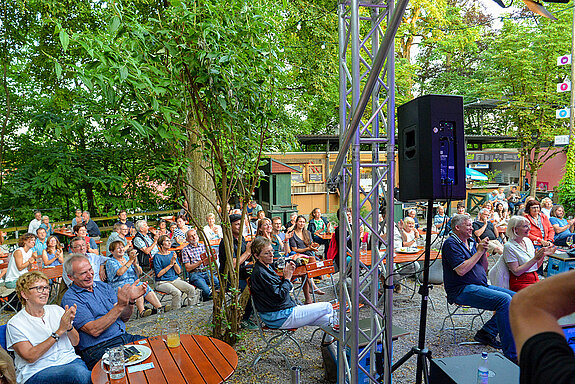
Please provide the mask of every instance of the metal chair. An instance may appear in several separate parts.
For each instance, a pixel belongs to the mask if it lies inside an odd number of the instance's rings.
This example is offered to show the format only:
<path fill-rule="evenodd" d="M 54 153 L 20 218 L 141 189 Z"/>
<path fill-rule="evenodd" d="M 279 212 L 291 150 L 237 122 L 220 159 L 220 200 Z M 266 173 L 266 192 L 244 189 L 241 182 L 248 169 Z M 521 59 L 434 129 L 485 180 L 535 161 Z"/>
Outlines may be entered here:
<path fill-rule="evenodd" d="M 483 324 L 485 323 L 482 316 L 485 310 L 464 305 L 460 305 L 455 303 L 450 305 L 446 299 L 447 310 L 448 314 L 444 318 L 440 332 L 444 330 L 451 330 L 452 332 L 454 343 L 457 343 L 456 335 L 455 330 L 464 330 L 466 329 L 473 330 L 474 321 L 479 318 Z M 471 323 L 469 327 L 455 326 L 454 318 L 455 316 L 466 317 L 471 317 Z M 460 345 L 479 344 L 476 342 L 462 342 L 458 344 Z M 451 327 L 445 327 L 445 324 L 448 319 L 451 323 Z"/>
<path fill-rule="evenodd" d="M 303 353 L 300 344 L 293 336 L 293 335 L 297 329 L 279 329 L 269 328 L 261 319 L 254 302 L 253 296 L 250 292 L 250 298 L 260 336 L 262 340 L 266 345 L 262 351 L 258 352 L 252 361 L 251 366 L 254 367 L 264 354 L 269 351 L 273 351 L 283 357 L 287 367 L 290 367 L 289 361 L 286 355 L 279 349 L 286 341 L 290 340 L 298 347 L 300 354 L 300 358 L 303 358 Z M 266 335 L 266 333 L 273 334 L 271 335 Z M 248 280 L 248 287 L 250 286 Z"/>
<path fill-rule="evenodd" d="M 5 288 L 7 287 L 1 287 L 0 292 L 0 312 L 8 309 L 14 312 L 18 312 L 18 300 L 15 296 L 15 289 Z M 0 259 L 0 270 L 7 269 L 8 267 L 8 261 L 14 256 L 10 256 L 8 259 L 4 258 Z"/>

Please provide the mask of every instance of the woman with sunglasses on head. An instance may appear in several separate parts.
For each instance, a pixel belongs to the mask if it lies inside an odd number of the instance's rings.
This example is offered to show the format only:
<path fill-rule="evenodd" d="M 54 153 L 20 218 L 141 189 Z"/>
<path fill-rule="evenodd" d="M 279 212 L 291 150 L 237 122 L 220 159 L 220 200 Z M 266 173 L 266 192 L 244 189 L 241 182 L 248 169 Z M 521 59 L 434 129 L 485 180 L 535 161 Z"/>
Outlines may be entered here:
<path fill-rule="evenodd" d="M 529 239 L 533 242 L 536 248 L 541 247 L 547 247 L 553 245 L 554 237 L 554 230 L 547 216 L 541 213 L 541 205 L 535 198 L 526 203 L 524 216 L 530 221 L 530 230 L 528 235 Z"/>
<path fill-rule="evenodd" d="M 77 330 L 72 326 L 76 312 L 76 306 L 62 308 L 56 305 L 47 305 L 50 291 L 49 280 L 44 274 L 38 271 L 31 271 L 19 277 L 16 284 L 16 292 L 24 308 L 8 321 L 6 332 L 8 350 L 15 351 L 15 363 L 18 383 L 35 384 L 86 384 L 91 383 L 91 373 L 85 364 L 75 352 L 74 348 L 79 342 L 79 335 Z"/>

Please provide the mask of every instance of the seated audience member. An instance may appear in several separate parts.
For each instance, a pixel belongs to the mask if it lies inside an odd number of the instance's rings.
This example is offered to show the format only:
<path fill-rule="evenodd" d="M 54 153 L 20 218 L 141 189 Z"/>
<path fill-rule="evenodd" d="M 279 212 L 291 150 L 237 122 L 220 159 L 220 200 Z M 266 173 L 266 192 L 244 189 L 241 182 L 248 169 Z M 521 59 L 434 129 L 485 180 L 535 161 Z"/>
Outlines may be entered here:
<path fill-rule="evenodd" d="M 287 222 L 285 228 L 284 232 L 286 232 L 286 233 L 295 229 L 297 217 L 298 217 L 298 213 L 296 212 L 292 212 L 290 215 L 290 221 Z"/>
<path fill-rule="evenodd" d="M 70 245 L 71 253 L 83 255 L 90 263 L 93 269 L 94 273 L 92 277 L 93 281 L 106 281 L 105 265 L 107 258 L 103 256 L 89 252 L 87 248 L 85 240 L 81 237 L 75 237 L 70 241 Z M 67 273 L 63 273 L 63 279 L 67 287 L 72 284 L 73 280 L 70 279 Z"/>
<path fill-rule="evenodd" d="M 529 234 L 529 237 L 533 242 L 536 247 L 540 246 L 545 247 L 552 246 L 554 239 L 554 230 L 546 215 L 542 214 L 540 204 L 535 198 L 526 202 L 525 212 L 524 216 L 529 220 L 531 226 Z"/>
<path fill-rule="evenodd" d="M 77 224 L 73 229 L 76 236 L 84 239 L 86 243 L 87 247 L 89 253 L 99 254 L 99 251 L 96 243 L 95 240 L 89 237 L 87 231 L 85 224 Z"/>
<path fill-rule="evenodd" d="M 490 202 L 495 203 L 498 199 L 499 192 L 498 189 L 496 189 L 487 194 L 487 200 Z"/>
<path fill-rule="evenodd" d="M 5 240 L 5 234 L 4 232 L 0 230 L 0 257 L 8 257 L 9 253 L 9 248 L 8 244 L 4 244 Z"/>
<path fill-rule="evenodd" d="M 509 208 L 508 210 L 510 215 L 514 215 L 518 204 L 521 199 L 521 195 L 518 191 L 516 186 L 512 186 L 510 189 L 509 195 L 507 197 L 508 204 Z"/>
<path fill-rule="evenodd" d="M 447 225 L 449 221 L 449 216 L 445 215 L 445 211 L 444 207 L 440 205 L 437 210 L 437 214 L 434 216 L 433 221 L 434 230 L 438 231 L 440 236 L 447 232 L 446 231 Z"/>
<path fill-rule="evenodd" d="M 15 250 L 12 256 L 9 260 L 7 270 L 5 277 L 5 287 L 12 289 L 16 288 L 16 282 L 19 277 L 27 272 L 30 267 L 36 263 L 36 260 L 33 254 L 34 246 L 35 248 L 36 235 L 29 233 L 27 233 L 18 238 L 18 244 L 19 248 Z"/>
<path fill-rule="evenodd" d="M 161 235 L 171 235 L 171 233 L 167 226 L 167 221 L 163 219 L 160 219 L 158 222 L 158 228 L 157 230 L 158 236 Z"/>
<path fill-rule="evenodd" d="M 486 252 L 488 245 L 487 237 L 477 244 L 473 239 L 473 227 L 471 219 L 464 215 L 456 215 L 452 220 L 452 235 L 444 242 L 442 250 L 442 259 L 444 282 L 448 302 L 496 312 L 494 316 L 477 332 L 474 338 L 478 342 L 497 348 L 503 348 L 504 355 L 512 361 L 516 361 L 517 357 L 515 346 L 509 323 L 509 305 L 514 292 L 503 288 L 487 285 L 487 273 L 488 263 Z M 502 343 L 497 342 L 497 334 L 499 334 Z"/>
<path fill-rule="evenodd" d="M 333 312 L 332 306 L 328 301 L 297 306 L 290 292 L 293 287 L 290 281 L 295 269 L 295 263 L 286 262 L 281 278 L 270 266 L 273 261 L 273 250 L 269 239 L 260 236 L 253 239 L 251 250 L 256 260 L 250 282 L 251 294 L 253 295 L 254 303 L 264 323 L 271 328 L 282 329 L 298 328 L 306 325 L 321 326 L 328 326 L 332 324 Z"/>
<path fill-rule="evenodd" d="M 493 216 L 493 222 L 495 227 L 498 227 L 498 231 L 501 232 L 499 227 L 506 227 L 510 217 L 508 211 L 506 210 L 501 202 L 497 202 L 494 209 Z"/>
<path fill-rule="evenodd" d="M 180 244 L 182 244 L 186 238 L 186 234 L 189 229 L 189 228 L 186 224 L 186 222 L 185 217 L 181 216 L 177 216 L 176 222 L 177 226 L 173 232 L 173 238 Z"/>
<path fill-rule="evenodd" d="M 177 224 L 175 222 L 171 222 L 169 226 L 169 232 L 168 236 L 175 241 L 174 233 L 177 228 Z"/>
<path fill-rule="evenodd" d="M 184 221 L 189 222 L 191 219 L 188 213 L 189 207 L 187 200 L 184 200 L 182 204 L 182 208 L 179 212 L 177 216 L 180 216 L 184 218 Z"/>
<path fill-rule="evenodd" d="M 509 289 L 516 292 L 526 287 L 539 281 L 537 270 L 543 263 L 545 257 L 555 253 L 556 247 L 549 247 L 541 248 L 536 251 L 531 241 L 528 237 L 530 227 L 530 223 L 525 217 L 519 216 L 513 216 L 509 221 L 507 229 L 507 236 L 509 239 L 504 246 L 503 255 L 505 261 L 510 272 L 509 277 Z"/>
<path fill-rule="evenodd" d="M 539 283 L 528 287 L 517 293 L 513 298 L 510 308 L 510 315 L 511 325 L 517 348 L 519 352 L 520 384 L 537 384 L 544 383 L 563 384 L 572 383 L 575 376 L 575 357 L 571 348 L 567 342 L 561 327 L 558 323 L 558 319 L 575 312 L 575 270 L 550 277 Z"/>
<path fill-rule="evenodd" d="M 45 251 L 44 264 L 49 265 L 55 266 L 63 264 L 64 261 L 63 256 L 63 247 L 56 236 L 50 236 L 47 241 L 47 247 Z"/>
<path fill-rule="evenodd" d="M 575 236 L 574 229 L 575 231 L 575 219 L 571 219 L 569 220 L 564 218 L 565 212 L 563 205 L 555 205 L 551 211 L 551 217 L 549 220 L 553 228 L 555 233 L 554 238 L 554 244 L 558 246 L 567 246 L 566 242 L 567 238 Z"/>
<path fill-rule="evenodd" d="M 89 236 L 95 240 L 100 240 L 101 236 L 101 234 L 100 230 L 98 226 L 91 218 L 89 211 L 84 211 L 82 215 L 83 217 L 84 223 L 85 225 Z"/>
<path fill-rule="evenodd" d="M 75 216 L 72 220 L 72 224 L 71 222 L 72 227 L 74 227 L 79 224 L 82 224 L 83 222 L 82 210 L 80 209 L 76 209 L 75 212 Z"/>
<path fill-rule="evenodd" d="M 258 213 L 263 210 L 262 206 L 258 204 L 256 200 L 252 200 L 248 203 L 247 212 L 248 216 L 253 218 L 257 218 Z"/>
<path fill-rule="evenodd" d="M 120 210 L 118 217 L 119 217 L 118 223 L 127 225 L 127 226 L 129 230 L 129 235 L 134 236 L 136 232 L 135 226 L 133 222 L 127 219 L 127 214 L 126 210 Z"/>
<path fill-rule="evenodd" d="M 398 229 L 399 229 L 402 241 L 401 245 L 395 245 L 401 247 L 407 247 L 416 246 L 416 241 L 421 237 L 418 231 L 415 226 L 415 221 L 409 216 L 404 219 L 399 221 L 397 225 Z"/>
<path fill-rule="evenodd" d="M 272 221 L 272 235 L 276 235 L 282 241 L 284 241 L 286 237 L 286 233 L 282 231 L 282 221 L 280 217 L 276 216 L 271 219 Z"/>
<path fill-rule="evenodd" d="M 207 261 L 206 248 L 203 244 L 199 243 L 199 237 L 195 229 L 190 229 L 187 233 L 187 237 L 186 239 L 189 244 L 182 249 L 182 262 L 189 276 L 189 283 L 202 291 L 202 298 L 205 302 L 212 298 L 211 280 L 213 279 L 214 286 L 216 290 L 220 290 L 220 285 L 217 274 L 212 274 L 206 264 Z"/>
<path fill-rule="evenodd" d="M 289 240 L 290 250 L 295 253 L 307 256 L 309 260 L 310 259 L 315 260 L 315 254 L 318 250 L 318 244 L 313 242 L 311 235 L 309 231 L 305 229 L 306 220 L 304 216 L 301 215 L 296 218 L 296 225 L 293 231 L 293 235 Z"/>
<path fill-rule="evenodd" d="M 40 271 L 31 271 L 19 277 L 16 286 L 16 292 L 23 306 L 21 310 L 8 321 L 6 332 L 8 350 L 15 352 L 15 363 L 18 383 L 35 384 L 55 383 L 86 384 L 91 383 L 91 372 L 73 349 L 79 343 L 79 335 L 73 324 L 77 309 L 75 305 L 60 307 L 56 305 L 47 305 L 50 291 L 49 279 Z"/>
<path fill-rule="evenodd" d="M 137 232 L 132 241 L 133 246 L 136 250 L 138 255 L 138 261 L 141 266 L 148 267 L 151 265 L 151 261 L 158 250 L 157 243 L 158 235 L 149 231 L 149 228 L 146 220 L 138 220 L 135 225 Z"/>
<path fill-rule="evenodd" d="M 265 213 L 262 209 L 260 212 L 259 210 L 256 216 L 254 221 L 253 219 L 250 224 L 251 226 L 251 233 L 254 234 L 256 233 L 259 220 L 261 220 L 265 218 Z"/>
<path fill-rule="evenodd" d="M 524 216 L 525 210 L 525 203 L 523 202 L 519 202 L 516 206 L 516 214 L 520 216 Z"/>
<path fill-rule="evenodd" d="M 54 233 L 52 224 L 50 223 L 49 218 L 49 217 L 45 215 L 43 216 L 42 217 L 42 222 L 39 228 L 44 228 L 46 231 L 47 236 L 51 236 Z"/>
<path fill-rule="evenodd" d="M 215 240 L 223 238 L 223 234 L 222 227 L 219 225 L 215 224 L 215 216 L 213 213 L 209 213 L 206 218 L 207 220 L 207 224 L 208 225 L 204 226 L 203 231 L 205 235 L 209 241 Z"/>
<path fill-rule="evenodd" d="M 37 236 L 35 241 L 35 245 L 33 250 L 34 256 L 37 259 L 42 258 L 45 248 L 46 250 L 47 244 L 47 234 L 45 229 L 43 228 L 38 228 L 37 231 Z"/>
<path fill-rule="evenodd" d="M 62 301 L 62 306 L 77 307 L 73 325 L 79 332 L 80 340 L 77 346 L 77 350 L 89 369 L 93 368 L 96 363 L 100 360 L 107 349 L 144 339 L 145 337 L 126 333 L 125 323 L 130 319 L 136 299 L 144 295 L 147 289 L 147 283 L 125 285 L 116 292 L 106 283 L 94 280 L 95 273 L 90 262 L 84 255 L 72 254 L 64 261 L 64 272 L 73 282 L 64 295 Z"/>
<path fill-rule="evenodd" d="M 504 194 L 504 189 L 505 188 L 502 187 L 498 188 L 497 201 L 496 199 L 497 202 L 502 204 L 504 208 L 504 210 L 508 210 L 508 204 L 505 193 Z M 495 206 L 498 203 L 494 203 Z"/>
<path fill-rule="evenodd" d="M 306 257 L 309 262 L 315 262 L 315 252 L 318 252 L 318 244 L 313 242 L 309 231 L 305 229 L 306 220 L 304 215 L 297 216 L 295 229 L 289 233 L 293 236 L 289 239 L 290 251 L 298 255 L 300 257 Z M 305 304 L 309 304 L 313 302 L 311 292 L 312 288 L 316 294 L 323 295 L 326 293 L 318 288 L 313 280 L 308 280 L 309 284 L 306 283 L 303 289 L 305 301 Z M 287 233 L 285 237 L 289 236 Z"/>
<path fill-rule="evenodd" d="M 280 256 L 281 251 L 287 256 L 290 252 L 290 248 L 288 244 L 289 240 L 293 235 L 293 231 L 285 235 L 287 239 L 282 241 L 278 235 L 273 235 L 272 222 L 269 218 L 265 218 L 258 221 L 258 226 L 256 232 L 256 236 L 263 236 L 269 239 L 274 250 L 274 261 Z"/>
<path fill-rule="evenodd" d="M 117 240 L 110 245 L 110 250 L 111 254 L 106 263 L 106 271 L 109 285 L 117 292 L 119 288 L 127 284 L 134 284 L 142 273 L 142 269 L 138 264 L 137 256 L 138 254 L 135 249 L 131 249 L 128 256 L 126 256 L 122 241 Z M 145 317 L 158 312 L 157 309 L 161 307 L 161 303 L 154 292 L 148 286 L 145 295 L 136 299 L 136 306 L 139 312 L 140 317 Z M 144 305 L 144 299 L 153 305 L 154 310 L 146 309 Z M 141 285 L 142 283 L 136 284 Z"/>
<path fill-rule="evenodd" d="M 551 209 L 553 208 L 553 204 L 552 200 L 548 197 L 546 197 L 541 200 L 541 213 L 545 215 L 548 218 L 550 218 L 551 214 Z"/>
<path fill-rule="evenodd" d="M 188 305 L 194 305 L 198 303 L 199 295 L 200 291 L 195 289 L 192 285 L 180 279 L 181 268 L 178 262 L 176 253 L 168 250 L 171 246 L 171 241 L 167 236 L 163 235 L 158 238 L 158 252 L 154 255 L 153 262 L 153 269 L 155 274 L 156 286 L 156 290 L 171 295 L 171 305 L 172 309 L 179 309 L 182 305 L 182 295 L 186 293 Z"/>
<path fill-rule="evenodd" d="M 415 209 L 412 209 L 408 210 L 408 216 L 406 217 L 411 217 L 409 218 L 413 219 L 413 220 L 415 224 L 415 228 L 418 229 L 419 229 L 419 223 L 417 218 L 416 211 Z"/>
<path fill-rule="evenodd" d="M 227 285 L 226 280 L 229 281 L 228 275 L 235 265 L 239 256 L 239 288 L 242 292 L 246 288 L 248 279 L 251 273 L 251 267 L 249 263 L 251 256 L 251 242 L 247 243 L 241 235 L 241 214 L 231 214 L 229 218 L 231 226 L 233 250 L 232 255 L 228 256 L 224 245 L 226 240 L 225 235 L 219 248 L 219 270 L 224 282 L 219 282 L 225 286 Z M 257 329 L 257 325 L 250 320 L 252 309 L 251 305 L 248 301 L 245 308 L 241 326 L 248 329 Z"/>
<path fill-rule="evenodd" d="M 28 229 L 28 233 L 30 233 L 36 235 L 37 230 L 40 226 L 42 222 L 41 221 L 42 216 L 41 211 L 37 210 L 34 213 L 34 218 L 29 224 Z"/>
<path fill-rule="evenodd" d="M 486 251 L 491 254 L 503 254 L 503 247 L 502 243 L 498 239 L 499 233 L 496 227 L 489 221 L 488 217 L 490 212 L 487 208 L 482 208 L 479 213 L 479 217 L 477 221 L 473 222 L 473 233 L 478 240 L 488 239 L 488 245 Z"/>
<path fill-rule="evenodd" d="M 108 238 L 106 245 L 106 255 L 109 255 L 110 253 L 109 247 L 112 242 L 119 240 L 124 244 L 124 250 L 127 251 L 130 247 L 130 241 L 128 241 L 126 237 L 129 233 L 129 229 L 127 225 L 119 223 L 115 223 L 113 227 L 113 231 Z"/>
<path fill-rule="evenodd" d="M 325 234 L 329 233 L 330 225 L 326 218 L 322 216 L 321 210 L 318 208 L 314 208 L 311 212 L 309 217 L 308 226 L 308 230 L 311 234 L 312 240 L 320 245 L 324 245 L 324 254 L 327 255 L 329 248 L 330 239 L 325 239 L 319 236 L 321 234 Z"/>

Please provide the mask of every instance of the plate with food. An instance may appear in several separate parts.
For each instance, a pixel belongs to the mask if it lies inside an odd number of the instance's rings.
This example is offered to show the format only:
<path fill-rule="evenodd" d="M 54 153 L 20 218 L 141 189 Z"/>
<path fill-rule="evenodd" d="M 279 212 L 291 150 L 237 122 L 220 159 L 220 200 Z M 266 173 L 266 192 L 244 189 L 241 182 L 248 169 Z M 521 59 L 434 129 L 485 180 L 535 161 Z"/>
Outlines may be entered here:
<path fill-rule="evenodd" d="M 125 359 L 124 362 L 125 366 L 129 366 L 137 364 L 142 362 L 146 360 L 151 354 L 151 350 L 149 347 L 141 345 L 124 345 L 124 355 Z M 105 353 L 102 357 L 103 364 L 108 364 L 108 353 Z"/>
<path fill-rule="evenodd" d="M 413 254 L 417 253 L 420 251 L 415 247 L 400 247 L 395 250 L 396 253 Z"/>

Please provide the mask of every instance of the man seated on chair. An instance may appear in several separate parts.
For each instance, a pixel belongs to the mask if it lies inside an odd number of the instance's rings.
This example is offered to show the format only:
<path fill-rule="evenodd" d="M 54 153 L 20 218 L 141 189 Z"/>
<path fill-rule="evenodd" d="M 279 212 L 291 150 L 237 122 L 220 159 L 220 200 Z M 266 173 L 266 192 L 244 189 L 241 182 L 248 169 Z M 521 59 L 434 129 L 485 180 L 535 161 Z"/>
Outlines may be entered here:
<path fill-rule="evenodd" d="M 473 226 L 470 217 L 465 215 L 456 215 L 452 220 L 452 234 L 444 243 L 442 250 L 442 259 L 445 288 L 448 302 L 496 312 L 494 316 L 475 334 L 474 339 L 479 342 L 497 348 L 502 348 L 505 356 L 512 361 L 517 362 L 517 355 L 514 341 L 509 322 L 509 305 L 514 294 L 510 290 L 487 284 L 487 274 L 488 262 L 486 254 L 488 243 L 487 237 L 477 244 L 473 239 Z M 497 342 L 497 334 L 499 334 L 502 343 Z"/>
<path fill-rule="evenodd" d="M 276 329 L 288 329 L 297 328 L 308 325 L 321 326 L 327 326 L 332 324 L 333 316 L 333 306 L 327 302 L 321 302 L 298 306 L 290 293 L 292 287 L 291 278 L 296 267 L 294 262 L 286 262 L 281 278 L 271 267 L 274 252 L 270 240 L 262 236 L 255 238 L 252 242 L 251 248 L 252 256 L 256 258 L 250 282 L 251 293 L 257 310 L 262 320 L 268 327 Z"/>
<path fill-rule="evenodd" d="M 182 262 L 189 276 L 189 283 L 202 291 L 202 301 L 209 301 L 212 297 L 211 280 L 213 279 L 215 289 L 220 290 L 220 285 L 217 274 L 213 274 L 205 264 L 205 260 L 202 256 L 207 257 L 206 252 L 206 248 L 203 244 L 199 243 L 199 237 L 195 229 L 190 229 L 186 235 L 186 239 L 189 244 L 182 249 Z"/>
<path fill-rule="evenodd" d="M 499 236 L 499 232 L 492 222 L 491 223 L 488 219 L 491 213 L 489 209 L 485 208 L 482 208 L 479 213 L 478 221 L 473 222 L 473 226 L 474 234 L 479 240 L 488 239 L 488 244 L 486 252 L 493 254 L 495 253 L 500 255 L 503 254 L 503 246 L 501 242 L 497 240 Z"/>
<path fill-rule="evenodd" d="M 145 337 L 126 333 L 125 323 L 130 319 L 136 299 L 144 295 L 147 289 L 147 282 L 137 286 L 139 280 L 130 285 L 126 284 L 118 289 L 117 293 L 106 283 L 99 281 L 94 281 L 95 272 L 90 262 L 86 256 L 79 254 L 72 254 L 64 261 L 64 272 L 74 282 L 63 296 L 61 305 L 70 307 L 76 304 L 77 308 L 73 326 L 79 331 L 80 339 L 77 350 L 89 369 L 92 369 L 105 353 L 106 349 L 143 339 Z"/>

